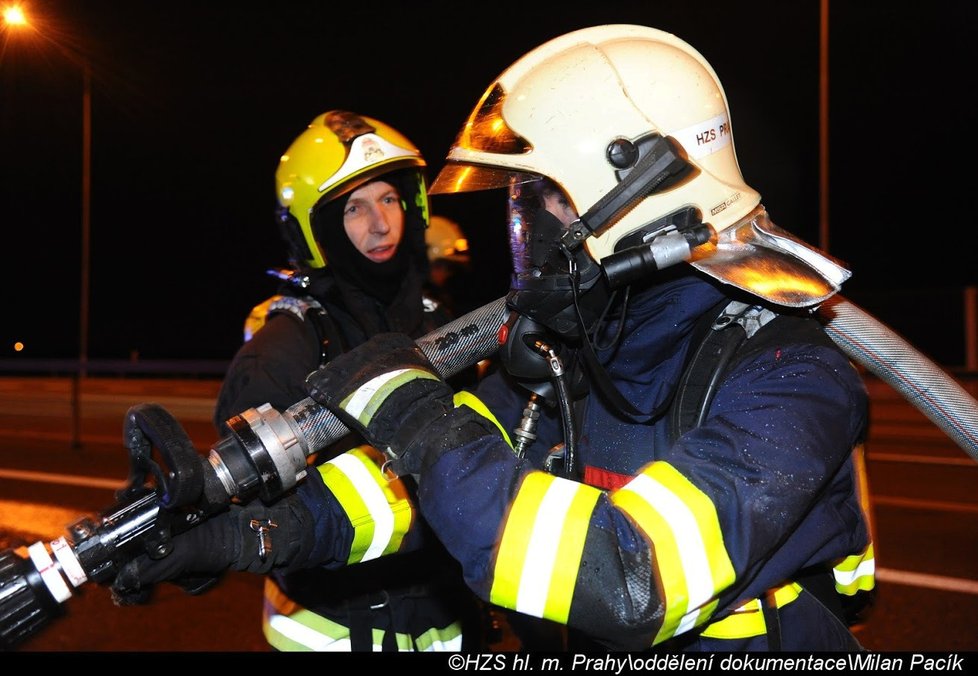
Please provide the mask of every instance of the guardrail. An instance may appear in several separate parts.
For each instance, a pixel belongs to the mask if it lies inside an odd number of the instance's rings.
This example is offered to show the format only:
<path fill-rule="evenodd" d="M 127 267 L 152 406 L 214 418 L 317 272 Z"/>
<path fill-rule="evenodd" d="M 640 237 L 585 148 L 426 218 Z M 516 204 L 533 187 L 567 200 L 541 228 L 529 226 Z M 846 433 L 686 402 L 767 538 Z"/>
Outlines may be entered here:
<path fill-rule="evenodd" d="M 2 358 L 0 362 L 0 374 L 51 376 L 75 376 L 82 373 L 91 376 L 114 376 L 118 377 L 135 376 L 198 377 L 223 377 L 230 362 L 225 360 L 192 359 L 180 360 L 160 359 L 156 360 L 94 359 L 86 361 L 83 368 L 79 359 Z"/>
<path fill-rule="evenodd" d="M 228 360 L 153 360 L 95 359 L 83 362 L 77 359 L 6 359 L 0 359 L 0 375 L 40 377 L 67 377 L 71 379 L 71 391 L 70 395 L 72 448 L 82 448 L 81 423 L 82 418 L 81 403 L 82 380 L 89 377 L 113 377 L 120 378 L 133 377 L 198 378 L 223 378 L 229 364 Z"/>

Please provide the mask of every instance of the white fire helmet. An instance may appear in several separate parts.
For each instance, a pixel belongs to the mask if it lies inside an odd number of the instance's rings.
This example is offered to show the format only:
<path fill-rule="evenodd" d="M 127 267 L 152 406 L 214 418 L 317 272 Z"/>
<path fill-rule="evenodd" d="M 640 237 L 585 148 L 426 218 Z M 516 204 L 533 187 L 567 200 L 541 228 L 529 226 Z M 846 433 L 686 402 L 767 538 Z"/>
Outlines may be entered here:
<path fill-rule="evenodd" d="M 574 31 L 546 42 L 518 59 L 493 82 L 468 118 L 448 154 L 447 161 L 432 186 L 430 195 L 505 187 L 546 177 L 559 185 L 578 214 L 584 214 L 619 185 L 623 176 L 621 159 L 613 157 L 612 148 L 636 147 L 654 135 L 668 138 L 691 168 L 683 177 L 637 201 L 633 208 L 583 241 L 588 252 L 598 263 L 648 231 L 650 226 L 691 210 L 717 234 L 695 250 L 691 264 L 706 274 L 778 304 L 801 307 L 819 303 L 834 294 L 850 275 L 847 269 L 775 225 L 769 219 L 758 192 L 744 182 L 736 156 L 726 95 L 713 68 L 693 47 L 670 33 L 644 26 L 619 24 L 596 26 Z"/>

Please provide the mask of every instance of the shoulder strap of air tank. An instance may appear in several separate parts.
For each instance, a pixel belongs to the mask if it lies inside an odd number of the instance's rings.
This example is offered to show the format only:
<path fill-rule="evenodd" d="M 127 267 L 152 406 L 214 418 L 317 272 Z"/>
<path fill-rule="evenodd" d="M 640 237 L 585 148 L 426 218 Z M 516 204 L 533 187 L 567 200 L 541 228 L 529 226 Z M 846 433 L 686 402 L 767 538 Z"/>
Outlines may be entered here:
<path fill-rule="evenodd" d="M 722 305 L 718 312 L 707 312 L 694 329 L 691 350 L 670 409 L 671 438 L 675 439 L 701 424 L 705 418 L 722 377 L 730 365 L 735 354 L 764 326 L 780 315 L 758 305 L 751 305 L 738 301 L 729 301 Z"/>
<path fill-rule="evenodd" d="M 324 365 L 347 349 L 341 333 L 324 306 L 312 297 L 282 296 L 271 304 L 269 308 L 269 314 L 276 312 L 289 314 L 303 321 L 308 322 L 315 332 L 320 351 L 319 364 Z"/>

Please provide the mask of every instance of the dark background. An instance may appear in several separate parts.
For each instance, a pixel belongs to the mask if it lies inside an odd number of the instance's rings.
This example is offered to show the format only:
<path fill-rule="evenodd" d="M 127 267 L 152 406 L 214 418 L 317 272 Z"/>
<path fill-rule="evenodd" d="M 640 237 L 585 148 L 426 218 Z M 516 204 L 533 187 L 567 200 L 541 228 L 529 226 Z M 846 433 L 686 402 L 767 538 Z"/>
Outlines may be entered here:
<path fill-rule="evenodd" d="M 78 353 L 81 210 L 81 68 L 58 45 L 88 59 L 93 69 L 90 358 L 229 359 L 240 344 L 243 318 L 276 287 L 264 269 L 286 262 L 274 222 L 274 172 L 280 155 L 317 113 L 343 107 L 384 120 L 410 137 L 427 157 L 432 180 L 463 121 L 494 77 L 526 51 L 568 30 L 603 23 L 641 23 L 673 32 L 700 50 L 716 69 L 727 92 L 741 167 L 747 182 L 759 190 L 776 224 L 819 244 L 819 1 L 641 2 L 239 2 L 36 0 L 27 4 L 38 30 L 55 41 L 0 32 L 0 231 L 2 239 L 0 358 L 76 357 Z M 830 18 L 830 252 L 855 271 L 843 292 L 944 364 L 963 364 L 961 288 L 978 283 L 975 258 L 976 38 L 978 3 L 938 1 L 917 3 L 835 1 Z M 495 192 L 433 197 L 433 211 L 457 219 L 469 236 L 481 299 L 491 301 L 506 292 L 509 270 L 503 226 L 503 195 Z"/>

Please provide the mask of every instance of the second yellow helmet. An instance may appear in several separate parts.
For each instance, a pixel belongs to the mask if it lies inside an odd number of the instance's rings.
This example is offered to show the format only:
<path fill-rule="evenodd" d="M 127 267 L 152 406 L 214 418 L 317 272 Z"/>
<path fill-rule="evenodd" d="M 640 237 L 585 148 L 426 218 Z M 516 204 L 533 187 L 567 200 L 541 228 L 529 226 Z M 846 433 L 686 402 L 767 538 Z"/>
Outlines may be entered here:
<path fill-rule="evenodd" d="M 399 170 L 414 170 L 408 194 L 402 194 L 405 209 L 415 211 L 426 227 L 428 223 L 428 205 L 424 170 L 426 163 L 420 151 L 408 138 L 392 127 L 376 119 L 343 110 L 331 110 L 317 116 L 293 142 L 281 157 L 275 176 L 279 223 L 290 250 L 290 259 L 300 268 L 324 268 L 328 262 L 312 226 L 312 214 L 316 208 L 349 193 L 361 185 L 382 175 Z"/>

